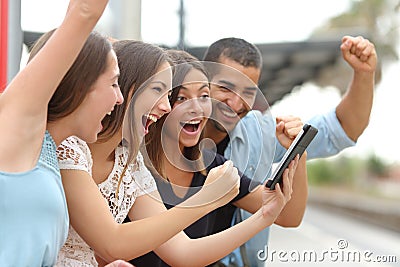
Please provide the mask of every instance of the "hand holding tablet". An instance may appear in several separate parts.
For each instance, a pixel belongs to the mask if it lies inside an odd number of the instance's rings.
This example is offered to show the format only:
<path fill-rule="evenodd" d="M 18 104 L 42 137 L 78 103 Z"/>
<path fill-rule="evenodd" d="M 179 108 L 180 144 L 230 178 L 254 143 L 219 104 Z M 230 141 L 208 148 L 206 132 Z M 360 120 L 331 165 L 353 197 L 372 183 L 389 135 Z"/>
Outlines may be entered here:
<path fill-rule="evenodd" d="M 274 191 L 276 183 L 282 182 L 282 176 L 284 171 L 290 163 L 296 156 L 298 154 L 301 156 L 307 147 L 311 142 L 316 135 L 318 131 L 316 128 L 308 124 L 305 124 L 300 132 L 296 137 L 284 155 L 282 159 L 269 180 L 267 181 L 266 186 Z"/>

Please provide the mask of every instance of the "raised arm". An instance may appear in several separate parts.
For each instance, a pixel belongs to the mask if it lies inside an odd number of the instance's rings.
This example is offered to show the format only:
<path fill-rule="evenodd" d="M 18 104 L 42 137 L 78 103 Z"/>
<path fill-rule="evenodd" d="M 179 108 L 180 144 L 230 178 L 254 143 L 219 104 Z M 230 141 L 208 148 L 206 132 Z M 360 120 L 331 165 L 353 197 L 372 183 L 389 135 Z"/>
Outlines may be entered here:
<path fill-rule="evenodd" d="M 60 82 L 81 50 L 89 34 L 92 30 L 100 17 L 108 1 L 104 0 L 71 0 L 65 17 L 62 23 L 48 42 L 28 65 L 19 72 L 2 94 L 0 100 L 0 126 L 5 130 L 0 132 L 0 169 L 13 172 L 25 171 L 31 169 L 36 163 L 40 150 L 46 125 L 48 103 Z"/>
<path fill-rule="evenodd" d="M 343 57 L 353 69 L 353 78 L 346 93 L 335 109 L 324 114 L 317 114 L 306 122 L 318 128 L 319 132 L 308 148 L 308 159 L 326 157 L 338 154 L 339 152 L 348 147 L 353 146 L 368 125 L 373 101 L 374 85 L 375 79 L 374 79 L 377 63 L 377 56 L 374 45 L 367 40 L 361 37 L 344 36 L 342 40 L 341 48 Z M 278 162 L 283 156 L 285 150 L 278 142 L 276 148 L 274 162 Z M 286 123 L 294 118 L 290 116 L 283 116 L 278 117 Z"/>
<path fill-rule="evenodd" d="M 109 0 L 71 0 L 67 11 L 64 20 L 44 47 L 27 65 L 14 79 L 4 92 L 4 97 L 7 103 L 18 104 L 18 110 L 34 115 L 46 112 L 47 104 L 61 80 L 73 63 L 84 44 L 89 34 L 93 29 L 99 19 L 105 8 Z"/>
<path fill-rule="evenodd" d="M 374 80 L 377 63 L 377 56 L 374 45 L 368 40 L 360 36 L 357 37 L 343 36 L 341 48 L 343 57 L 353 70 L 353 78 L 347 91 L 343 98 L 336 108 L 336 115 L 347 135 L 355 142 L 368 125 L 373 101 L 374 85 Z"/>
<path fill-rule="evenodd" d="M 62 179 L 67 201 L 71 225 L 90 247 L 94 249 L 99 256 L 107 261 L 118 259 L 131 259 L 144 254 L 156 248 L 200 218 L 218 207 L 227 203 L 237 194 L 239 178 L 232 165 L 218 168 L 210 174 L 216 182 L 201 189 L 199 193 L 190 198 L 179 206 L 151 217 L 129 223 L 119 224 L 115 222 L 96 184 L 88 172 L 77 170 L 62 170 Z M 214 186 L 223 187 L 224 191 L 215 190 Z M 221 192 L 217 196 L 216 191 Z M 137 203 L 132 209 L 136 209 Z M 152 208 L 146 206 L 145 209 Z"/>

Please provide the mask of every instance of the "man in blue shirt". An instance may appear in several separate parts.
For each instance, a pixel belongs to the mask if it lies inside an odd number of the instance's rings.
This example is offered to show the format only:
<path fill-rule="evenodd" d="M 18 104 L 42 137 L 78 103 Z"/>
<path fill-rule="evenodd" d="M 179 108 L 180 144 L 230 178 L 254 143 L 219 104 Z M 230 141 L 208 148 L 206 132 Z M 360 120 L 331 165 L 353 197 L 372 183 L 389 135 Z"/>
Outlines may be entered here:
<path fill-rule="evenodd" d="M 276 123 L 283 121 L 285 125 L 285 130 L 287 134 L 299 132 L 297 128 L 302 126 L 298 118 L 289 116 L 273 119 L 268 109 L 263 112 L 252 110 L 259 90 L 255 90 L 261 74 L 262 59 L 261 54 L 256 46 L 238 38 L 225 38 L 217 41 L 208 48 L 204 57 L 204 61 L 222 64 L 230 69 L 224 72 L 227 68 L 218 68 L 221 72 L 215 71 L 211 74 L 211 97 L 216 100 L 213 109 L 213 119 L 208 121 L 205 131 L 205 137 L 212 139 L 217 145 L 217 150 L 227 158 L 232 160 L 239 170 L 256 181 L 261 181 L 270 176 L 271 162 L 279 162 L 286 150 L 276 141 L 275 134 Z M 355 145 L 357 140 L 368 125 L 373 100 L 374 80 L 377 63 L 377 57 L 374 45 L 362 37 L 344 36 L 342 40 L 341 49 L 343 58 L 353 70 L 353 78 L 346 93 L 336 108 L 325 114 L 317 114 L 307 122 L 318 129 L 318 134 L 307 149 L 308 159 L 326 157 L 334 155 L 346 148 Z M 257 251 L 263 249 L 268 241 L 269 228 L 245 244 L 250 266 L 263 266 L 264 262 L 257 260 Z M 229 226 L 226 221 L 221 220 L 221 225 L 217 225 L 215 230 L 220 231 Z M 246 79 L 241 78 L 237 75 L 232 75 L 232 68 L 242 74 Z M 249 217 L 244 211 L 239 210 L 241 217 Z M 233 211 L 224 213 L 224 217 L 229 213 L 233 215 Z M 287 226 L 295 226 L 289 222 Z M 241 264 L 241 259 L 236 259 Z M 236 250 L 236 256 L 240 253 Z M 224 259 L 225 263 L 230 259 Z"/>

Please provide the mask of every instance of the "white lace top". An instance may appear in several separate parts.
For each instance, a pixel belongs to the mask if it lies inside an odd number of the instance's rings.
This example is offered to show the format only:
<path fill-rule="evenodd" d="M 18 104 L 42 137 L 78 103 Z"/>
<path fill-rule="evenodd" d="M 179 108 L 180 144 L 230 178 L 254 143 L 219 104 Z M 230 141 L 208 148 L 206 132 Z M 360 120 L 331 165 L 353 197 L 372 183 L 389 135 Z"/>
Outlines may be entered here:
<path fill-rule="evenodd" d="M 154 179 L 144 164 L 142 156 L 139 151 L 136 164 L 130 164 L 120 184 L 117 201 L 116 194 L 119 178 L 127 161 L 128 151 L 120 145 L 115 151 L 115 163 L 112 171 L 106 180 L 98 185 L 99 189 L 109 206 L 111 212 L 116 222 L 121 223 L 124 221 L 136 198 L 147 193 L 154 192 L 157 188 Z M 70 137 L 63 142 L 57 149 L 60 169 L 69 169 L 87 171 L 91 176 L 93 163 L 92 157 L 89 148 L 85 142 L 76 137 Z M 66 242 L 60 251 L 56 266 L 97 266 L 93 251 L 70 225 L 68 237 Z"/>

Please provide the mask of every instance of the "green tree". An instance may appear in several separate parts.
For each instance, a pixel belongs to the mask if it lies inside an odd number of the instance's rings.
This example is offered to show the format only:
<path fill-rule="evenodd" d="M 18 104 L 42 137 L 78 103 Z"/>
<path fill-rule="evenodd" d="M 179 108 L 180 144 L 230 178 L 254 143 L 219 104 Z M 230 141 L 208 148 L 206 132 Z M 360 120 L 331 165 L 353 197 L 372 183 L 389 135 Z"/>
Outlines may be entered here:
<path fill-rule="evenodd" d="M 388 171 L 388 167 L 383 160 L 378 157 L 374 154 L 372 154 L 367 160 L 367 169 L 369 173 L 373 176 L 378 177 L 382 177 L 387 175 Z"/>

